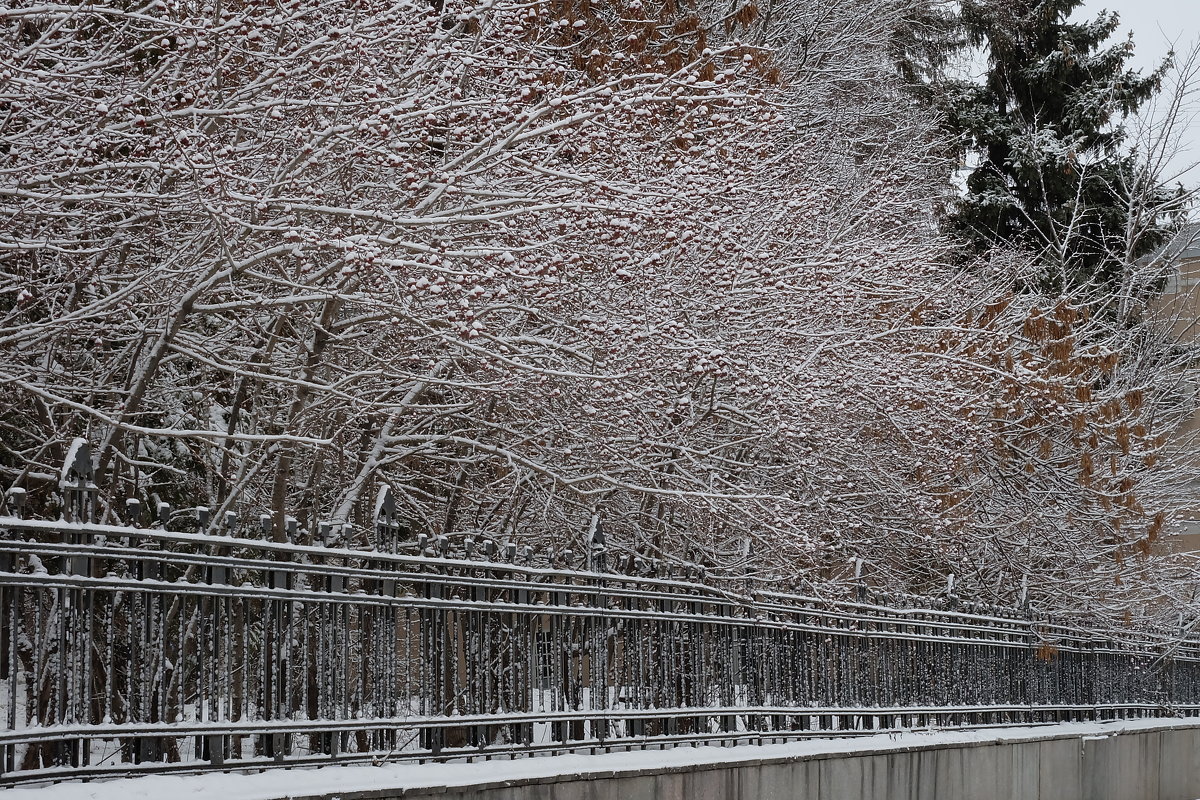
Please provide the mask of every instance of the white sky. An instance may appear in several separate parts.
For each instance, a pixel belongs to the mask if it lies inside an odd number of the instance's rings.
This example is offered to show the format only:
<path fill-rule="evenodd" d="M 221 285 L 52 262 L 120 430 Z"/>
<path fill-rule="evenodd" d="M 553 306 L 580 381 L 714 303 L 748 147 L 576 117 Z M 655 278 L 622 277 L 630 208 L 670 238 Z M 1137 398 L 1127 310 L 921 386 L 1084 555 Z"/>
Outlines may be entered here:
<path fill-rule="evenodd" d="M 1180 57 L 1185 57 L 1200 41 L 1200 0 L 1086 0 L 1073 17 L 1077 19 L 1092 18 L 1102 10 L 1116 11 L 1121 18 L 1117 36 L 1124 37 L 1132 30 L 1136 50 L 1132 66 L 1148 71 L 1159 64 L 1173 46 Z M 1191 166 L 1200 161 L 1200 76 L 1196 77 L 1186 111 L 1187 123 L 1179 132 L 1178 145 L 1179 153 L 1171 162 L 1172 172 L 1183 173 L 1182 180 L 1189 185 L 1200 184 L 1200 169 Z M 1169 80 L 1167 90 L 1173 88 Z"/>

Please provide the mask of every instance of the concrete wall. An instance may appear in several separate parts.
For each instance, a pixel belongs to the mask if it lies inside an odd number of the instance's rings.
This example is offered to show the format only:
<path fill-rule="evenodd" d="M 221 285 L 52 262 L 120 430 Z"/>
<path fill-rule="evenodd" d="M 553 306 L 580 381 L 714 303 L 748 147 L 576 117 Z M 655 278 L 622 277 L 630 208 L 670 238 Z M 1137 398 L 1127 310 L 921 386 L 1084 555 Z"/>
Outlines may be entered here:
<path fill-rule="evenodd" d="M 440 800 L 793 800 L 1193 800 L 1200 798 L 1200 728 L 1187 724 L 1174 728 L 1126 732 L 1111 736 L 1050 734 L 1037 739 L 920 745 L 843 754 L 819 753 L 794 757 L 656 768 L 643 767 L 481 782 L 472 785 L 347 792 L 339 800 L 390 800 L 394 798 L 436 798 Z"/>

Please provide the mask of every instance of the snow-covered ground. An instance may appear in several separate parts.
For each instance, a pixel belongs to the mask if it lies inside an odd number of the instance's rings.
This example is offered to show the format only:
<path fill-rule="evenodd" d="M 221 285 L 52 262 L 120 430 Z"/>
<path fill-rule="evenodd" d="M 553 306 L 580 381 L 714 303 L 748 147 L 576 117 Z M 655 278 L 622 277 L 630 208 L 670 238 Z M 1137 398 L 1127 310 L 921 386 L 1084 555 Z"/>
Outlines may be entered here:
<path fill-rule="evenodd" d="M 278 769 L 254 774 L 216 773 L 194 776 L 150 776 L 85 783 L 66 783 L 36 787 L 19 787 L 3 792 L 3 800 L 202 800 L 282 800 L 286 798 L 387 789 L 410 789 L 430 787 L 463 787 L 486 783 L 563 776 L 678 768 L 714 764 L 732 764 L 836 753 L 856 753 L 993 741 L 1010 742 L 1057 736 L 1106 736 L 1124 732 L 1174 727 L 1184 724 L 1200 724 L 1200 720 L 1158 719 L 1108 722 L 1069 723 L 1047 726 L 912 732 L 874 735 L 842 739 L 821 739 L 760 746 L 678 748 L 592 755 L 565 755 L 470 763 L 393 764 L 380 766 L 341 766 L 286 770 Z"/>

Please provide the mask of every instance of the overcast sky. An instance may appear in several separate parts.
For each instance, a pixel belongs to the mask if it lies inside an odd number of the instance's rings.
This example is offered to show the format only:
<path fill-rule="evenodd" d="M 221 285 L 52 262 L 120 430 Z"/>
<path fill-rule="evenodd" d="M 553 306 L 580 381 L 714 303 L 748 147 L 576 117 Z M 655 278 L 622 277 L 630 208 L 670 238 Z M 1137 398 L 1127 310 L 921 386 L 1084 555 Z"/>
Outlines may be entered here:
<path fill-rule="evenodd" d="M 1200 0 L 1086 0 L 1076 12 L 1075 18 L 1091 18 L 1102 10 L 1116 11 L 1120 16 L 1119 36 L 1124 37 L 1131 30 L 1137 47 L 1133 65 L 1148 70 L 1159 64 L 1173 46 L 1177 53 L 1186 54 L 1200 41 Z M 1182 171 L 1200 160 L 1200 86 L 1197 86 L 1188 111 L 1189 124 L 1179 140 L 1182 151 L 1172 163 L 1176 171 Z M 1191 185 L 1200 183 L 1200 169 L 1191 168 L 1184 179 Z"/>

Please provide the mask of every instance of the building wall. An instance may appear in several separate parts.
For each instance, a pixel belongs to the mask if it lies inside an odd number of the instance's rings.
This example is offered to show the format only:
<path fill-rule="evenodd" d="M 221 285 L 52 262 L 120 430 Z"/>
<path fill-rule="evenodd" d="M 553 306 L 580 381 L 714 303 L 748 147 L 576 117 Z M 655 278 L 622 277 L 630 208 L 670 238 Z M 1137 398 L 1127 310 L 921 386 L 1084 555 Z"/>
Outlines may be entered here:
<path fill-rule="evenodd" d="M 1164 297 L 1164 310 L 1173 317 L 1175 334 L 1182 341 L 1194 343 L 1200 340 L 1200 225 L 1192 225 L 1184 230 L 1176 244 L 1178 263 L 1177 272 L 1167 285 Z M 1200 483 L 1193 490 L 1194 505 L 1183 521 L 1183 526 L 1164 542 L 1167 548 L 1176 552 L 1200 552 Z M 1181 431 L 1184 437 L 1193 437 L 1200 443 L 1200 413 Z M 1196 457 L 1200 461 L 1200 450 Z"/>

